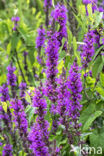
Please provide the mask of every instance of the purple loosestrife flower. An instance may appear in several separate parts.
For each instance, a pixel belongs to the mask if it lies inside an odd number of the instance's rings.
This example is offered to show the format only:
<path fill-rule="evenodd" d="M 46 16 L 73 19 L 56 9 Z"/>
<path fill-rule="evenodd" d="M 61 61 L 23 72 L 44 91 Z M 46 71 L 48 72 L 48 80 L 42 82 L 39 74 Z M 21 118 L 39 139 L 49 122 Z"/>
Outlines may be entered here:
<path fill-rule="evenodd" d="M 39 124 L 37 123 L 35 123 L 30 132 L 28 137 L 31 143 L 30 148 L 33 152 L 34 156 L 36 155 L 37 156 L 48 156 L 49 155 L 48 152 L 48 148 L 45 143 L 43 139 L 43 135 Z"/>
<path fill-rule="evenodd" d="M 29 153 L 29 146 L 28 148 L 29 143 L 27 138 L 28 134 L 27 130 L 28 126 L 28 122 L 26 118 L 26 114 L 24 110 L 24 108 L 22 104 L 22 103 L 21 99 L 20 101 L 17 97 L 11 101 L 11 109 L 12 107 L 14 111 L 13 112 L 13 120 L 15 123 L 16 129 L 18 129 L 20 137 L 22 141 L 24 149 L 27 154 Z"/>
<path fill-rule="evenodd" d="M 16 69 L 16 67 L 13 67 L 11 63 L 7 68 L 8 72 L 7 77 L 7 84 L 14 87 L 15 85 L 16 87 L 16 74 L 15 76 L 14 72 Z"/>
<path fill-rule="evenodd" d="M 2 156 L 13 156 L 12 154 L 13 148 L 12 150 L 12 145 L 8 144 L 6 144 L 3 149 L 2 154 Z"/>
<path fill-rule="evenodd" d="M 24 51 L 23 55 L 26 56 L 28 55 L 28 52 L 26 51 Z"/>
<path fill-rule="evenodd" d="M 59 26 L 65 26 L 67 21 L 67 15 L 66 14 L 67 10 L 65 6 L 61 4 L 57 4 L 59 5 L 56 5 L 54 12 L 53 10 L 51 14 L 55 20 L 56 21 L 61 25 Z"/>
<path fill-rule="evenodd" d="M 41 48 L 44 47 L 45 37 L 45 30 L 42 25 L 38 30 L 38 35 L 36 39 L 36 47 L 38 50 L 38 54 L 37 59 L 40 65 L 41 64 L 42 64 L 43 61 L 41 55 Z"/>
<path fill-rule="evenodd" d="M 56 89 L 57 86 L 56 81 L 57 81 L 56 78 L 58 72 L 57 68 L 58 62 L 58 58 L 59 54 L 58 53 L 59 47 L 59 43 L 57 39 L 57 33 L 55 33 L 51 35 L 48 41 L 46 50 L 47 58 L 46 66 L 47 68 L 46 73 L 47 77 L 46 84 L 46 91 L 47 95 L 52 102 L 55 103 L 56 101 L 57 96 Z"/>
<path fill-rule="evenodd" d="M 32 148 L 33 153 L 37 155 L 38 156 L 43 156 L 43 155 L 47 156 L 49 155 L 48 152 L 48 134 L 49 136 L 48 129 L 48 123 L 44 118 L 46 114 L 46 110 L 47 106 L 46 101 L 43 97 L 43 92 L 42 94 L 40 89 L 36 89 L 38 90 L 35 90 L 35 96 L 33 98 L 33 105 L 36 109 L 37 108 L 35 112 L 38 116 L 36 120 L 36 122 L 32 128 L 32 130 L 30 132 L 28 137 L 31 143 L 30 148 L 31 150 Z"/>
<path fill-rule="evenodd" d="M 14 112 L 13 110 L 14 115 L 13 116 L 16 127 L 17 128 L 19 129 L 20 136 L 26 135 L 27 131 L 28 123 L 26 117 L 26 113 L 25 115 L 23 104 L 22 106 L 22 101 L 17 99 L 17 98 L 11 101 L 11 103 L 12 106 L 10 107 L 14 109 Z"/>
<path fill-rule="evenodd" d="M 17 79 L 15 74 L 14 73 L 15 69 L 16 71 L 16 67 L 13 67 L 12 64 L 12 62 L 7 68 L 8 71 L 7 76 L 7 84 L 11 86 L 11 89 L 13 98 L 14 98 L 16 93 L 15 92 L 16 81 Z"/>
<path fill-rule="evenodd" d="M 0 98 L 2 102 L 5 102 L 10 100 L 8 86 L 7 88 L 7 84 L 3 84 L 3 85 L 4 86 L 0 87 L 0 91 L 1 97 Z"/>
<path fill-rule="evenodd" d="M 16 16 L 18 17 L 13 17 L 11 18 L 12 22 L 14 22 L 13 32 L 14 31 L 16 31 L 18 26 L 18 22 L 20 21 L 20 17 Z"/>
<path fill-rule="evenodd" d="M 65 119 L 67 115 L 66 109 L 68 97 L 67 99 L 67 89 L 66 80 L 65 73 L 63 72 L 58 81 L 58 85 L 59 85 L 57 88 L 58 96 L 57 105 L 57 109 L 59 116 L 60 114 L 59 120 L 59 124 L 63 124 L 64 126 L 65 122 Z"/>
<path fill-rule="evenodd" d="M 44 4 L 46 16 L 45 23 L 45 24 L 48 29 L 49 21 L 49 10 L 52 6 L 52 0 L 44 0 Z"/>
<path fill-rule="evenodd" d="M 1 120 L 6 124 L 4 125 L 8 127 L 8 130 L 11 130 L 11 116 L 10 109 L 8 106 L 7 110 L 7 113 L 4 111 L 2 106 L 0 106 L 0 120 Z M 5 102 L 10 100 L 8 86 L 7 88 L 7 84 L 3 84 L 2 88 L 1 86 L 0 89 L 1 97 L 0 98 L 2 102 Z"/>
<path fill-rule="evenodd" d="M 70 92 L 69 96 L 70 98 L 69 102 L 67 106 L 69 113 L 69 115 L 72 120 L 76 120 L 79 116 L 80 115 L 79 112 L 81 110 L 82 106 L 80 103 L 81 97 L 82 99 L 81 93 L 82 89 L 81 74 L 80 75 L 79 70 L 80 70 L 77 64 L 77 63 L 76 59 L 70 69 L 69 74 L 70 74 L 67 81 L 67 86 Z"/>
<path fill-rule="evenodd" d="M 49 9 L 52 5 L 52 0 L 44 0 L 44 7 L 47 7 L 48 5 Z"/>
<path fill-rule="evenodd" d="M 65 38 L 67 38 L 67 30 L 66 26 L 67 18 L 67 11 L 66 7 L 62 4 L 58 3 L 58 5 L 56 5 L 55 10 L 52 11 L 51 15 L 55 20 L 55 21 L 59 23 L 60 27 L 59 29 L 57 38 L 60 44 L 61 47 L 62 43 L 61 44 L 63 37 Z"/>
<path fill-rule="evenodd" d="M 86 68 L 88 67 L 88 63 L 91 62 L 93 56 L 95 52 L 94 44 L 95 42 L 95 37 L 94 39 L 95 34 L 93 30 L 91 30 L 85 35 L 84 39 L 84 43 L 85 43 L 82 48 L 83 48 L 83 52 L 81 54 L 81 59 L 83 68 L 87 69 Z"/>
<path fill-rule="evenodd" d="M 27 106 L 28 104 L 29 103 L 25 100 L 25 96 L 26 94 L 25 93 L 27 85 L 25 82 L 21 82 L 19 86 L 20 90 L 20 94 L 21 100 L 25 108 Z"/>
<path fill-rule="evenodd" d="M 6 111 L 4 111 L 2 106 L 0 106 L 0 120 L 4 122 L 5 124 L 6 127 L 7 125 L 8 130 L 11 130 L 11 115 L 9 107 L 7 109 L 7 113 L 4 112 Z"/>
<path fill-rule="evenodd" d="M 45 30 L 42 25 L 38 30 L 38 35 L 36 39 L 36 48 L 42 49 L 41 48 L 43 45 L 44 47 L 45 37 Z"/>
<path fill-rule="evenodd" d="M 27 85 L 25 82 L 21 82 L 19 86 L 20 90 L 20 95 L 21 99 L 23 97 L 25 97 L 25 92 Z"/>

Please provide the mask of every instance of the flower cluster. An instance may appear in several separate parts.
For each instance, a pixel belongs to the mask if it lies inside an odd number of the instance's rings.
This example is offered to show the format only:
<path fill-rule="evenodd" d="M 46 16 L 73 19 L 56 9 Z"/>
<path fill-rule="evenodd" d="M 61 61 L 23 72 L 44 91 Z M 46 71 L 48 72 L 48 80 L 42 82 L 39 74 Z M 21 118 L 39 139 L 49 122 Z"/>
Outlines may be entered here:
<path fill-rule="evenodd" d="M 17 99 L 18 98 L 15 99 L 10 102 L 12 106 L 10 107 L 14 109 L 13 114 L 14 112 L 13 118 L 14 116 L 14 120 L 16 127 L 17 129 L 18 127 L 21 137 L 24 133 L 25 135 L 27 131 L 28 123 L 26 117 L 26 115 L 24 111 L 24 108 L 22 104 L 22 101 Z"/>
<path fill-rule="evenodd" d="M 67 38 L 67 31 L 66 27 L 67 17 L 67 13 L 66 15 L 67 11 L 66 7 L 62 4 L 57 3 L 59 4 L 57 5 L 56 6 L 54 11 L 52 11 L 51 15 L 55 20 L 55 21 L 59 23 L 60 27 L 58 33 L 58 37 L 57 38 L 60 43 L 60 47 L 62 45 L 61 40 L 62 42 L 63 37 Z"/>
<path fill-rule="evenodd" d="M 57 33 L 53 33 L 55 34 L 52 34 L 48 41 L 46 50 L 47 58 L 46 67 L 47 65 L 46 76 L 47 74 L 46 89 L 47 95 L 52 102 L 55 103 L 56 99 L 56 90 L 57 84 L 56 86 L 57 79 L 56 81 L 56 76 L 58 72 L 57 68 L 58 62 L 58 54 L 59 56 L 58 52 L 59 48 L 59 43 L 57 39 Z"/>
<path fill-rule="evenodd" d="M 21 82 L 19 86 L 20 90 L 20 94 L 21 100 L 24 106 L 24 109 L 28 104 L 28 103 L 25 98 L 26 93 L 25 93 L 27 85 L 25 82 Z"/>
<path fill-rule="evenodd" d="M 67 113 L 66 109 L 68 100 L 67 93 L 67 89 L 66 80 L 65 73 L 62 73 L 62 74 L 59 79 L 58 81 L 58 85 L 59 85 L 57 88 L 58 95 L 57 106 L 57 111 L 60 116 L 59 119 L 59 124 L 63 124 L 64 125 L 65 124 L 65 120 Z"/>
<path fill-rule="evenodd" d="M 50 8 L 52 5 L 52 0 L 44 0 L 44 5 L 46 9 L 46 7 Z"/>
<path fill-rule="evenodd" d="M 70 69 L 69 74 L 69 76 L 67 82 L 67 86 L 70 92 L 69 96 L 70 98 L 69 102 L 67 106 L 67 109 L 69 113 L 70 118 L 73 120 L 78 118 L 80 114 L 79 113 L 80 109 L 81 111 L 82 105 L 80 103 L 81 97 L 82 85 L 81 78 L 81 74 L 79 72 L 79 68 L 77 64 L 77 63 L 76 59 Z"/>
<path fill-rule="evenodd" d="M 3 149 L 2 154 L 2 156 L 13 156 L 12 154 L 13 148 L 12 150 L 12 145 L 8 144 L 6 144 Z"/>
<path fill-rule="evenodd" d="M 36 39 L 36 47 L 38 50 L 38 54 L 37 59 L 40 65 L 41 64 L 42 64 L 41 52 L 41 48 L 44 46 L 45 38 L 45 30 L 42 25 L 38 30 L 38 35 Z"/>
<path fill-rule="evenodd" d="M 20 19 L 17 15 L 17 17 L 12 17 L 11 19 L 14 23 L 13 31 L 16 31 L 18 26 L 18 21 L 19 23 Z"/>
<path fill-rule="evenodd" d="M 44 119 L 46 112 L 47 105 L 45 99 L 43 97 L 43 93 L 40 92 L 40 89 L 38 90 L 39 89 L 35 90 L 35 96 L 33 98 L 33 105 L 36 109 L 37 108 L 35 112 L 38 116 L 36 120 L 36 122 L 32 128 L 32 130 L 30 132 L 28 137 L 31 142 L 30 149 L 32 149 L 33 153 L 37 155 L 38 156 L 43 155 L 48 156 L 48 133 L 49 135 L 48 130 L 48 122 Z"/>
<path fill-rule="evenodd" d="M 8 86 L 7 88 L 7 84 L 3 84 L 3 85 L 4 86 L 0 87 L 0 91 L 1 97 L 0 98 L 2 102 L 5 102 L 10 100 Z"/>
<path fill-rule="evenodd" d="M 30 135 L 28 136 L 31 143 L 30 148 L 33 152 L 34 155 L 39 156 L 48 156 L 49 155 L 48 152 L 48 148 L 43 140 L 43 135 L 39 124 L 37 123 L 35 123 L 31 130 L 32 131 L 28 134 Z"/>
<path fill-rule="evenodd" d="M 7 84 L 11 86 L 12 87 L 16 86 L 16 74 L 15 76 L 14 71 L 17 69 L 11 65 L 13 64 L 10 64 L 7 68 L 8 71 L 7 76 Z"/>
<path fill-rule="evenodd" d="M 25 82 L 21 82 L 19 86 L 20 90 L 20 96 L 21 98 L 25 97 L 25 92 L 27 85 Z"/>
<path fill-rule="evenodd" d="M 38 30 L 38 35 L 36 39 L 36 48 L 40 48 L 39 49 L 43 46 L 44 46 L 45 38 L 45 29 L 41 26 Z"/>
<path fill-rule="evenodd" d="M 81 54 L 81 59 L 83 66 L 83 68 L 87 68 L 88 67 L 88 63 L 92 60 L 92 56 L 94 55 L 95 50 L 94 45 L 95 41 L 95 37 L 94 39 L 95 34 L 93 30 L 91 30 L 85 35 L 84 39 L 84 43 L 83 48 L 82 46 L 83 52 Z"/>

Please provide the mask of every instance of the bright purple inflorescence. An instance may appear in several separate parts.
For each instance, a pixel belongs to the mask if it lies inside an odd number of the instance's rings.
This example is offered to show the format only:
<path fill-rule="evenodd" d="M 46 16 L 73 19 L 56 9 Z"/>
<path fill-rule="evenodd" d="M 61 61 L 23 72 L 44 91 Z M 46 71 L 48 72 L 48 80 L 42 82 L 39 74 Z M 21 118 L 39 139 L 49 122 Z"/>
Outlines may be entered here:
<path fill-rule="evenodd" d="M 76 59 L 71 67 L 71 68 L 69 72 L 70 75 L 69 75 L 67 83 L 67 86 L 70 91 L 70 96 L 69 94 L 70 99 L 68 103 L 67 107 L 69 114 L 70 118 L 73 120 L 79 117 L 80 114 L 79 113 L 80 109 L 81 111 L 82 105 L 80 103 L 81 97 L 82 99 L 81 93 L 82 89 L 81 74 L 80 75 L 79 70 L 80 70 L 77 64 L 77 63 Z"/>
<path fill-rule="evenodd" d="M 0 119 L 2 122 L 3 120 L 5 124 L 8 128 L 9 131 L 11 128 L 11 118 L 10 120 L 11 116 L 10 118 L 11 114 L 9 111 L 9 107 L 7 111 L 9 112 L 5 113 L 2 106 L 0 106 Z M 1 125 L 0 124 L 0 126 L 1 126 Z"/>
<path fill-rule="evenodd" d="M 52 16 L 55 20 L 56 21 L 61 25 L 59 26 L 65 26 L 67 21 L 67 15 L 66 14 L 67 10 L 65 6 L 61 4 L 57 4 L 59 5 L 56 5 L 54 12 L 53 10 L 51 14 Z"/>
<path fill-rule="evenodd" d="M 14 115 L 13 118 L 14 116 L 14 121 L 16 126 L 19 130 L 21 135 L 24 134 L 26 134 L 27 130 L 28 124 L 26 117 L 26 115 L 24 111 L 24 108 L 22 104 L 22 101 L 17 99 L 17 98 L 13 100 L 12 99 L 11 104 L 12 106 L 10 107 L 14 109 L 14 113 L 13 111 Z"/>
<path fill-rule="evenodd" d="M 98 48 L 103 44 L 100 44 L 100 34 L 96 31 L 98 30 L 89 30 L 89 32 L 85 35 L 84 40 L 84 45 L 82 47 L 83 52 L 81 54 L 81 59 L 83 68 L 87 68 L 88 67 L 88 63 L 91 62 L 93 56 L 95 52 L 95 45 L 94 47 L 95 43 L 97 48 Z"/>
<path fill-rule="evenodd" d="M 81 58 L 83 66 L 83 68 L 87 68 L 88 67 L 88 63 L 92 60 L 92 56 L 94 55 L 95 51 L 94 45 L 95 41 L 95 37 L 94 39 L 95 34 L 93 30 L 91 30 L 85 35 L 84 39 L 84 43 L 85 43 L 82 48 L 83 48 L 83 52 L 81 54 Z"/>
<path fill-rule="evenodd" d="M 42 48 L 40 47 L 44 46 L 45 38 L 45 29 L 41 26 L 38 30 L 38 35 L 36 39 L 36 48 Z"/>
<path fill-rule="evenodd" d="M 21 99 L 23 97 L 25 97 L 25 92 L 27 85 L 25 82 L 21 82 L 19 86 L 20 90 L 20 95 Z"/>
<path fill-rule="evenodd" d="M 38 90 L 35 90 L 35 96 L 33 98 L 33 105 L 36 109 L 37 108 L 35 112 L 38 116 L 36 120 L 36 122 L 32 128 L 32 130 L 30 132 L 28 137 L 31 143 L 30 148 L 33 152 L 35 155 L 40 156 L 48 156 L 48 133 L 49 135 L 48 130 L 48 122 L 44 119 L 46 112 L 47 105 L 45 99 L 43 98 L 43 94 L 39 91 L 41 90 L 36 89 Z"/>
<path fill-rule="evenodd" d="M 42 64 L 43 61 L 41 57 L 41 48 L 44 47 L 45 39 L 45 30 L 42 25 L 38 30 L 38 35 L 36 39 L 36 47 L 38 50 L 38 54 L 37 59 L 40 65 L 41 64 Z"/>
<path fill-rule="evenodd" d="M 13 31 L 16 31 L 18 26 L 18 22 L 20 21 L 20 17 L 16 16 L 18 17 L 12 17 L 11 19 L 14 23 Z"/>
<path fill-rule="evenodd" d="M 16 74 L 15 76 L 14 72 L 16 69 L 16 67 L 13 67 L 11 63 L 7 68 L 8 72 L 7 77 L 7 84 L 13 87 L 16 86 Z"/>
<path fill-rule="evenodd" d="M 2 156 L 13 156 L 12 154 L 13 148 L 12 150 L 12 145 L 8 144 L 6 144 L 3 149 L 2 154 Z"/>
<path fill-rule="evenodd" d="M 62 42 L 63 37 L 67 38 L 67 31 L 66 27 L 67 17 L 67 10 L 65 6 L 61 4 L 60 4 L 56 5 L 54 12 L 53 10 L 51 14 L 51 15 L 55 20 L 55 21 L 59 23 L 60 27 L 59 29 L 57 38 L 60 44 L 60 47 L 62 45 L 61 40 Z"/>
<path fill-rule="evenodd" d="M 57 68 L 58 62 L 58 57 L 59 43 L 57 39 L 57 33 L 53 33 L 55 34 L 52 34 L 48 41 L 46 50 L 47 58 L 46 67 L 47 65 L 46 76 L 47 74 L 46 89 L 47 95 L 52 102 L 55 103 L 57 97 L 56 96 L 56 87 L 57 87 L 56 83 L 57 79 L 56 81 L 56 76 L 58 72 Z"/>
<path fill-rule="evenodd" d="M 9 107 L 7 109 L 7 113 L 5 112 L 2 106 L 0 106 L 0 120 L 4 121 L 5 124 L 8 128 L 9 131 L 11 128 L 11 115 Z M 10 100 L 9 93 L 8 89 L 7 84 L 3 84 L 2 88 L 1 86 L 0 89 L 1 97 L 0 98 L 2 102 L 5 102 Z"/>
<path fill-rule="evenodd" d="M 48 148 L 45 143 L 43 139 L 43 135 L 39 124 L 37 123 L 35 123 L 30 132 L 28 137 L 31 143 L 30 148 L 33 152 L 34 156 L 36 155 L 37 156 L 48 156 L 49 155 L 48 152 Z"/>
<path fill-rule="evenodd" d="M 50 8 L 52 5 L 52 0 L 44 0 L 44 7 L 46 7 Z"/>
<path fill-rule="evenodd" d="M 67 88 L 65 74 L 64 76 L 63 72 L 58 81 L 58 85 L 59 85 L 57 88 L 58 95 L 57 106 L 57 111 L 60 116 L 59 120 L 59 124 L 63 124 L 64 126 L 65 122 L 65 119 L 67 114 L 66 109 L 68 100 L 67 93 Z"/>
<path fill-rule="evenodd" d="M 5 102 L 10 100 L 8 86 L 7 88 L 7 84 L 3 84 L 3 85 L 4 86 L 0 87 L 0 91 L 1 97 L 0 98 L 2 102 Z"/>
<path fill-rule="evenodd" d="M 28 54 L 27 50 L 26 52 L 25 50 L 23 53 L 24 56 L 27 56 Z"/>

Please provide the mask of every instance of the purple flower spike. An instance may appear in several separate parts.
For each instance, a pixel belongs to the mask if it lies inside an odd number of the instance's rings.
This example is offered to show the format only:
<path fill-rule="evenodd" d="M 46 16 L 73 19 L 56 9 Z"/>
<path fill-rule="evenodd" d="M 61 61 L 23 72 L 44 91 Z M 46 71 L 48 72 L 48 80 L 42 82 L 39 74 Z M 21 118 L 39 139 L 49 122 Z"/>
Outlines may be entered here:
<path fill-rule="evenodd" d="M 82 48 L 83 48 L 83 52 L 81 54 L 81 61 L 82 59 L 83 68 L 87 68 L 88 67 L 88 63 L 92 60 L 92 56 L 94 55 L 95 51 L 94 47 L 94 43 L 96 42 L 94 38 L 95 34 L 93 30 L 91 30 L 85 35 L 84 42 L 86 44 L 84 44 Z"/>
<path fill-rule="evenodd" d="M 15 17 L 15 20 L 16 22 L 20 21 L 20 17 L 16 16 L 18 17 Z"/>
<path fill-rule="evenodd" d="M 44 46 L 45 38 L 45 29 L 41 26 L 38 30 L 38 35 L 36 39 L 36 48 L 42 48 L 40 47 Z"/>
<path fill-rule="evenodd" d="M 47 57 L 46 68 L 47 66 L 46 75 L 47 75 L 46 88 L 47 95 L 52 102 L 55 103 L 56 99 L 56 86 L 57 86 L 55 82 L 57 81 L 56 78 L 58 72 L 57 68 L 58 62 L 58 57 L 59 43 L 57 39 L 57 33 L 54 34 L 53 33 L 49 39 L 46 50 Z"/>
<path fill-rule="evenodd" d="M 61 26 L 66 25 L 67 19 L 67 14 L 66 16 L 67 11 L 66 7 L 64 5 L 60 4 L 58 4 L 55 8 L 54 12 L 53 10 L 51 14 L 51 15 L 55 20 L 56 21 L 61 25 Z"/>
<path fill-rule="evenodd" d="M 11 63 L 7 68 L 8 72 L 7 77 L 7 84 L 13 87 L 16 86 L 16 74 L 15 76 L 14 72 L 16 69 L 16 67 L 13 67 Z"/>
<path fill-rule="evenodd" d="M 28 55 L 28 52 L 24 51 L 23 55 L 26 56 Z"/>
<path fill-rule="evenodd" d="M 13 148 L 12 150 L 12 145 L 8 144 L 7 143 L 4 147 L 3 151 L 2 152 L 2 156 L 14 156 L 12 154 Z"/>
<path fill-rule="evenodd" d="M 47 156 L 49 155 L 48 152 L 48 134 L 49 136 L 48 129 L 48 122 L 44 119 L 46 112 L 47 105 L 45 99 L 43 97 L 43 93 L 41 93 L 41 89 L 37 89 L 36 91 L 35 89 L 35 96 L 33 98 L 33 105 L 36 109 L 37 108 L 35 112 L 38 116 L 36 120 L 36 122 L 32 128 L 30 132 L 28 137 L 31 142 L 30 148 L 33 152 L 35 154 L 38 156 L 45 155 L 43 156 Z"/>
<path fill-rule="evenodd" d="M 13 31 L 16 31 L 18 26 L 18 22 L 20 21 L 20 17 L 16 16 L 18 17 L 12 17 L 11 19 L 14 23 Z"/>
<path fill-rule="evenodd" d="M 0 98 L 2 102 L 5 102 L 10 100 L 8 87 L 7 87 L 6 83 L 5 85 L 4 83 L 2 87 L 0 87 L 0 92 L 2 96 Z"/>
<path fill-rule="evenodd" d="M 48 147 L 47 147 L 43 138 L 43 133 L 42 133 L 40 125 L 37 123 L 35 123 L 30 132 L 28 137 L 31 143 L 30 148 L 33 152 L 34 155 L 39 156 L 49 156 L 48 149 Z"/>
<path fill-rule="evenodd" d="M 17 128 L 19 129 L 20 135 L 26 134 L 27 132 L 28 123 L 26 117 L 26 113 L 25 115 L 23 104 L 22 106 L 22 101 L 17 99 L 16 97 L 16 99 L 11 101 L 11 106 L 12 104 L 11 108 L 15 109 L 14 110 L 13 114 L 14 112 L 14 116 L 13 116 L 16 127 Z"/>
<path fill-rule="evenodd" d="M 20 17 L 16 16 L 18 17 L 12 17 L 11 20 L 16 22 L 20 21 Z"/>
<path fill-rule="evenodd" d="M 25 97 L 25 92 L 27 85 L 25 82 L 21 82 L 19 87 L 20 89 L 20 97 Z"/>
<path fill-rule="evenodd" d="M 58 3 L 59 4 L 55 6 L 55 10 L 52 11 L 51 15 L 55 20 L 55 21 L 59 23 L 60 27 L 57 35 L 57 38 L 60 44 L 59 46 L 63 45 L 62 44 L 62 40 L 63 38 L 67 38 L 67 30 L 66 26 L 67 18 L 67 11 L 66 7 L 62 4 Z"/>
<path fill-rule="evenodd" d="M 52 5 L 52 0 L 44 0 L 44 7 L 46 7 L 50 8 Z"/>
<path fill-rule="evenodd" d="M 70 76 L 69 74 L 67 85 L 70 92 L 70 96 L 69 94 L 70 99 L 67 106 L 69 113 L 70 118 L 73 120 L 78 118 L 80 114 L 79 113 L 80 109 L 81 111 L 82 105 L 80 103 L 81 97 L 82 99 L 81 93 L 82 89 L 81 74 L 80 75 L 79 70 L 80 70 L 77 64 L 76 59 L 75 61 L 71 67 L 70 71 L 69 72 Z"/>

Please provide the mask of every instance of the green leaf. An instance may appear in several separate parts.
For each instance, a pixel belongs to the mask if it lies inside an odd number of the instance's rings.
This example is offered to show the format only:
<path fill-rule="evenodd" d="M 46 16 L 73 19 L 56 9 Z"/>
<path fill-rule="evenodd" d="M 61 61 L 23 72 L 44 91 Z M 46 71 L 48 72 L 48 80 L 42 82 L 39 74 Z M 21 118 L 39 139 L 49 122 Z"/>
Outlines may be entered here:
<path fill-rule="evenodd" d="M 89 104 L 86 109 L 86 106 L 85 108 L 82 112 L 80 116 L 79 123 L 82 123 L 83 126 L 87 120 L 90 115 L 91 117 L 91 115 L 95 110 L 95 105 L 96 103 L 94 101 L 93 103 L 89 103 Z"/>
<path fill-rule="evenodd" d="M 103 13 L 104 12 L 95 12 L 95 18 L 96 16 L 94 28 L 97 28 L 101 21 L 102 21 Z"/>
<path fill-rule="evenodd" d="M 63 139 L 65 140 L 60 141 L 59 145 L 58 143 L 59 147 L 61 145 L 63 145 L 67 143 L 67 138 Z"/>
<path fill-rule="evenodd" d="M 70 47 L 72 42 L 73 37 L 72 33 L 68 27 L 67 29 L 68 37 L 68 42 Z"/>
<path fill-rule="evenodd" d="M 92 68 L 92 73 L 93 77 L 95 77 L 96 78 L 99 72 L 100 73 L 102 70 L 103 66 L 102 57 L 100 56 L 98 56 L 95 61 Z"/>
<path fill-rule="evenodd" d="M 104 73 L 100 73 L 100 81 L 102 86 L 104 87 Z"/>
<path fill-rule="evenodd" d="M 92 60 L 92 62 L 96 60 L 95 59 L 101 50 L 104 46 L 103 44 L 100 48 L 98 48 Z"/>
<path fill-rule="evenodd" d="M 11 42 L 9 42 L 7 46 L 7 53 L 9 56 L 11 49 Z"/>
<path fill-rule="evenodd" d="M 102 111 L 97 111 L 91 115 L 86 122 L 83 127 L 83 131 L 84 131 L 88 130 L 91 125 L 95 119 L 101 115 L 102 113 Z"/>
<path fill-rule="evenodd" d="M 96 91 L 101 95 L 104 97 L 104 89 L 100 87 L 96 87 Z"/>
<path fill-rule="evenodd" d="M 103 128 L 99 131 L 95 130 L 97 129 L 94 130 L 92 135 L 90 135 L 89 139 L 90 137 L 90 144 L 91 146 L 96 148 L 97 149 L 99 147 L 101 147 L 103 152 L 104 152 L 104 128 Z"/>

